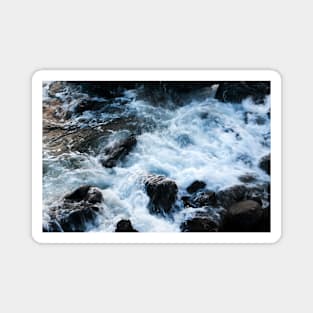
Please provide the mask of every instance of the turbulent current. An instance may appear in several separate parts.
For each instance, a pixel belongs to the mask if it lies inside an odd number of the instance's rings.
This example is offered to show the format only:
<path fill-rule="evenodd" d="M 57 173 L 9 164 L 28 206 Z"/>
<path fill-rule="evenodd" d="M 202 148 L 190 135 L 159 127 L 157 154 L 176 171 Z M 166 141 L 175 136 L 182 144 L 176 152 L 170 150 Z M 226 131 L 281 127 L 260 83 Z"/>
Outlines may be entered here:
<path fill-rule="evenodd" d="M 114 231 L 117 222 L 122 219 L 129 219 L 135 229 L 139 231 L 178 232 L 183 221 L 194 212 L 195 208 L 184 206 L 181 198 L 188 194 L 186 188 L 196 180 L 205 182 L 208 189 L 216 192 L 241 183 L 240 177 L 251 174 L 255 179 L 253 184 L 268 183 L 270 178 L 259 166 L 260 158 L 270 153 L 270 96 L 266 97 L 264 103 L 258 105 L 249 97 L 238 104 L 220 102 L 214 98 L 215 86 L 189 95 L 183 104 L 175 105 L 169 99 L 163 99 L 164 103 L 155 104 L 150 98 L 140 97 L 138 89 L 126 90 L 121 96 L 108 100 L 102 97 L 90 96 L 80 90 L 79 86 L 62 85 L 55 93 L 51 92 L 52 82 L 46 82 L 43 89 L 43 101 L 50 104 L 55 100 L 60 108 L 53 118 L 44 115 L 44 120 L 54 133 L 44 132 L 43 157 L 43 219 L 49 220 L 48 209 L 62 199 L 64 195 L 83 185 L 91 185 L 100 188 L 103 195 L 102 209 L 99 219 L 100 223 L 87 231 Z M 163 175 L 175 181 L 178 188 L 175 212 L 169 217 L 150 214 L 148 207 L 149 199 L 142 179 L 150 174 Z M 104 152 L 110 146 L 135 132 L 137 144 L 114 168 L 106 168 L 100 162 Z M 79 139 L 83 145 L 85 132 L 99 131 L 104 133 L 85 149 L 78 149 L 76 143 Z M 89 109 L 80 111 L 76 108 L 85 100 L 91 101 L 102 109 L 97 110 Z M 59 144 L 53 146 L 53 141 Z"/>

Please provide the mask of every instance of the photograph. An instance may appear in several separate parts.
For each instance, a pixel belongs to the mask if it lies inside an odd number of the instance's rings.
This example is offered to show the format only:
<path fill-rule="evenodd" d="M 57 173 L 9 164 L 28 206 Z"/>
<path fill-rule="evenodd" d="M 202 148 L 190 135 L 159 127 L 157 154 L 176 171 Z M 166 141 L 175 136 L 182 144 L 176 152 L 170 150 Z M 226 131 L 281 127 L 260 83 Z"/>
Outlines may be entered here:
<path fill-rule="evenodd" d="M 42 135 L 42 192 L 41 225 L 43 233 L 81 232 L 104 233 L 126 232 L 131 233 L 154 232 L 159 233 L 226 232 L 271 232 L 271 80 L 207 80 L 93 80 L 43 80 L 41 85 Z"/>

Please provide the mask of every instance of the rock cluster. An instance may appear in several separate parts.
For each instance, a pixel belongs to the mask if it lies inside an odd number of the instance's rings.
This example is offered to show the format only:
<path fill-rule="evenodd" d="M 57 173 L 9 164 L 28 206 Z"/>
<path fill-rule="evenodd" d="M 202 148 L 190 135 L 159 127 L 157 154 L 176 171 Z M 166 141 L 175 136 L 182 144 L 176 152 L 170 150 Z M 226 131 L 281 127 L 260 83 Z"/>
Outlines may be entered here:
<path fill-rule="evenodd" d="M 243 100 L 248 97 L 252 97 L 256 103 L 263 103 L 265 96 L 270 94 L 270 82 L 254 82 L 220 82 L 217 91 L 216 90 L 215 98 L 223 102 L 239 103 Z"/>
<path fill-rule="evenodd" d="M 245 232 L 270 231 L 270 184 L 256 184 L 256 175 L 248 173 L 239 177 L 241 183 L 222 190 L 211 190 L 204 181 L 196 180 L 179 194 L 176 182 L 168 177 L 157 175 L 147 175 L 143 180 L 145 191 L 149 198 L 148 209 L 151 214 L 169 219 L 178 207 L 178 200 L 186 208 L 192 209 L 193 214 L 184 220 L 180 226 L 181 232 Z M 191 91 L 212 86 L 214 82 L 206 83 L 189 84 L 165 82 L 155 82 L 141 87 L 142 82 L 113 82 L 109 83 L 99 82 L 68 82 L 72 85 L 79 85 L 82 90 L 90 95 L 91 99 L 78 102 L 71 113 L 63 111 L 60 100 L 57 96 L 64 84 L 56 82 L 51 85 L 49 92 L 51 99 L 45 101 L 43 107 L 44 119 L 54 122 L 49 124 L 44 124 L 44 133 L 49 141 L 56 144 L 56 150 L 62 151 L 59 145 L 71 146 L 77 151 L 86 152 L 89 148 L 98 144 L 108 130 L 119 130 L 129 122 L 127 129 L 130 135 L 112 145 L 105 148 L 101 156 L 100 161 L 104 168 L 113 168 L 121 164 L 125 157 L 136 147 L 137 139 L 129 125 L 135 123 L 130 119 L 118 119 L 96 128 L 69 129 L 65 129 L 59 120 L 65 120 L 72 114 L 81 118 L 85 111 L 102 111 L 110 99 L 121 97 L 126 89 L 138 88 L 145 96 L 149 95 L 152 104 L 165 103 L 167 98 L 176 105 L 180 105 L 183 98 Z M 104 200 L 101 190 L 96 187 L 85 185 L 76 189 L 62 198 L 60 203 L 49 209 L 48 213 L 50 218 L 43 226 L 43 232 L 81 232 L 86 231 L 98 225 L 102 209 L 101 204 Z M 216 82 L 218 85 L 215 97 L 218 101 L 226 102 L 239 103 L 247 97 L 252 97 L 256 104 L 261 104 L 270 92 L 270 84 L 266 82 Z M 116 225 L 115 232 L 137 232 L 130 220 L 122 219 Z M 270 155 L 266 155 L 259 161 L 259 168 L 270 176 Z M 188 145 L 188 137 L 181 137 L 181 144 Z M 250 162 L 243 154 L 242 159 L 246 163 Z M 91 97 L 103 97 L 103 100 L 95 100 Z M 260 119 L 256 123 L 261 124 L 265 122 Z M 235 132 L 232 128 L 227 132 Z"/>
<path fill-rule="evenodd" d="M 86 186 L 82 186 L 70 193 L 64 196 L 59 205 L 58 205 L 49 209 L 50 221 L 43 225 L 43 232 L 56 232 L 60 231 L 67 232 L 83 232 L 87 230 L 92 226 L 97 226 L 98 222 L 98 216 L 102 209 L 100 205 L 103 200 L 102 192 L 98 188 L 87 185 Z"/>

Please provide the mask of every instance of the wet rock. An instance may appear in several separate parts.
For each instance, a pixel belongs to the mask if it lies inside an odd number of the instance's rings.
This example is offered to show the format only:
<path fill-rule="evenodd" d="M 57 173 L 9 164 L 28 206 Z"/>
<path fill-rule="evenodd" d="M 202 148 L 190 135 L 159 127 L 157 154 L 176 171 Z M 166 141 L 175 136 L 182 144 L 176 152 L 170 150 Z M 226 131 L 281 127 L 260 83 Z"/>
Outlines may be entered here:
<path fill-rule="evenodd" d="M 81 232 L 86 231 L 91 227 L 97 226 L 99 221 L 99 214 L 102 209 L 99 205 L 103 200 L 102 192 L 98 188 L 87 185 L 78 188 L 69 194 L 65 195 L 61 203 L 49 209 L 50 221 L 43 225 L 43 231 L 54 232 L 64 231 L 65 232 Z"/>
<path fill-rule="evenodd" d="M 259 167 L 263 170 L 269 175 L 270 175 L 270 162 L 271 164 L 270 158 L 270 154 L 265 156 L 260 160 Z"/>
<path fill-rule="evenodd" d="M 43 232 L 61 232 L 63 231 L 62 228 L 57 221 L 53 220 L 43 224 Z"/>
<path fill-rule="evenodd" d="M 53 214 L 57 222 L 60 226 L 64 232 L 82 232 L 87 231 L 90 227 L 94 227 L 98 225 L 98 214 L 101 209 L 99 207 L 92 205 L 87 202 L 83 203 L 76 204 L 70 203 L 66 203 L 62 206 L 55 209 Z"/>
<path fill-rule="evenodd" d="M 81 114 L 86 111 L 96 111 L 104 108 L 105 103 L 103 102 L 98 101 L 94 101 L 88 100 L 90 101 L 84 100 L 81 102 L 75 107 L 74 112 L 77 114 Z"/>
<path fill-rule="evenodd" d="M 269 207 L 270 203 L 270 183 L 261 183 L 263 184 L 251 185 L 236 185 L 226 189 L 216 192 L 217 204 L 225 208 L 225 209 L 229 209 L 232 205 L 238 202 L 246 200 L 253 200 L 257 202 L 264 208 Z"/>
<path fill-rule="evenodd" d="M 43 127 L 47 126 L 45 125 L 51 126 L 51 123 L 53 126 L 53 123 L 57 123 L 65 116 L 65 112 L 62 107 L 60 99 L 55 98 L 51 98 L 49 99 L 45 99 L 43 102 L 42 110 L 43 114 L 43 118 L 44 122 Z"/>
<path fill-rule="evenodd" d="M 256 181 L 256 179 L 255 175 L 251 174 L 245 174 L 243 175 L 238 178 L 241 182 L 246 183 L 250 183 Z"/>
<path fill-rule="evenodd" d="M 139 83 L 141 87 L 138 91 L 138 95 L 139 99 L 143 99 L 149 102 L 152 106 L 165 107 L 169 109 L 176 108 L 177 106 L 181 106 L 187 103 L 192 99 L 200 97 L 204 99 L 207 98 L 211 91 L 210 87 L 216 83 L 214 82 L 202 82 L 198 81 L 190 82 L 180 82 L 161 81 L 157 82 L 151 82 L 143 84 Z"/>
<path fill-rule="evenodd" d="M 191 199 L 193 199 L 189 196 L 185 196 L 181 197 L 181 199 L 184 205 L 184 207 L 197 207 L 192 203 Z"/>
<path fill-rule="evenodd" d="M 246 200 L 244 201 L 238 202 L 232 205 L 228 210 L 225 220 L 225 224 L 224 231 L 231 231 L 235 232 L 248 231 L 259 231 L 260 225 L 264 219 L 264 211 L 259 203 L 255 201 L 251 200 Z"/>
<path fill-rule="evenodd" d="M 150 212 L 155 214 L 170 213 L 174 206 L 177 196 L 178 188 L 174 180 L 161 176 L 149 175 L 144 181 L 146 191 L 150 199 L 148 206 Z"/>
<path fill-rule="evenodd" d="M 138 231 L 134 229 L 132 225 L 130 220 L 122 220 L 118 222 L 116 226 L 115 232 L 138 232 Z"/>
<path fill-rule="evenodd" d="M 265 117 L 263 116 L 256 116 L 255 121 L 257 125 L 264 125 L 266 122 L 267 121 Z"/>
<path fill-rule="evenodd" d="M 218 222 L 212 218 L 209 214 L 207 214 L 204 212 L 199 212 L 192 218 L 187 220 L 181 224 L 180 228 L 182 232 L 215 232 L 219 231 L 220 226 Z"/>
<path fill-rule="evenodd" d="M 270 184 L 268 183 L 263 183 L 265 184 L 261 184 L 249 187 L 245 197 L 246 200 L 253 200 L 257 202 L 264 208 L 265 208 L 269 207 L 270 203 Z"/>
<path fill-rule="evenodd" d="M 210 206 L 216 206 L 217 203 L 216 194 L 214 191 L 207 190 L 203 190 L 196 193 L 195 193 L 191 196 L 184 196 L 180 199 L 184 202 L 184 207 L 189 207 L 198 208 Z"/>
<path fill-rule="evenodd" d="M 133 135 L 132 135 L 118 143 L 112 147 L 108 148 L 105 152 L 106 154 L 105 158 L 100 161 L 103 166 L 107 168 L 112 168 L 116 166 L 118 162 L 122 160 L 133 148 L 136 145 L 137 141 L 135 136 Z"/>
<path fill-rule="evenodd" d="M 265 207 L 264 210 L 262 218 L 258 225 L 255 227 L 256 231 L 265 232 L 270 232 L 271 230 L 271 225 L 270 211 L 271 211 L 270 207 Z"/>
<path fill-rule="evenodd" d="M 137 84 L 136 82 L 108 81 L 90 81 L 86 82 L 76 81 L 69 81 L 68 84 L 74 86 L 79 86 L 82 92 L 87 94 L 91 97 L 102 97 L 107 99 L 111 99 L 113 98 L 122 96 L 125 90 L 132 89 L 136 88 Z"/>
<path fill-rule="evenodd" d="M 89 186 L 90 185 L 86 185 L 78 188 L 74 191 L 66 195 L 65 195 L 64 199 L 66 200 L 75 202 L 86 201 L 93 204 L 102 202 L 103 200 L 103 196 L 100 190 L 95 187 Z"/>
<path fill-rule="evenodd" d="M 216 196 L 215 192 L 207 190 L 199 193 L 197 193 L 197 195 L 192 198 L 192 202 L 199 207 L 208 206 L 212 205 L 213 207 L 216 203 Z"/>
<path fill-rule="evenodd" d="M 225 208 L 228 208 L 233 204 L 239 201 L 246 200 L 246 197 L 249 190 L 245 185 L 236 185 L 229 188 L 222 190 L 218 191 L 216 195 L 217 200 L 220 205 Z"/>
<path fill-rule="evenodd" d="M 194 193 L 201 189 L 205 188 L 206 184 L 205 182 L 196 180 L 197 181 L 194 181 L 191 185 L 186 188 L 187 192 L 190 193 Z"/>
<path fill-rule="evenodd" d="M 256 103 L 263 103 L 265 96 L 270 94 L 270 82 L 254 82 L 222 82 L 220 83 L 215 95 L 215 98 L 223 102 L 228 102 L 239 103 L 243 100 L 248 97 L 252 97 Z"/>
<path fill-rule="evenodd" d="M 64 82 L 58 81 L 54 81 L 56 82 L 51 83 L 49 87 L 48 93 L 50 97 L 55 97 L 57 93 L 61 91 L 64 87 Z"/>
<path fill-rule="evenodd" d="M 51 127 L 44 126 L 43 133 L 44 133 L 43 142 L 44 144 L 51 154 L 58 155 L 69 152 L 76 151 L 83 153 L 90 153 L 94 155 L 97 155 L 102 152 L 103 142 L 107 141 L 114 131 L 120 131 L 124 130 L 133 133 L 138 133 L 138 129 L 142 123 L 136 119 L 131 117 L 128 118 L 120 117 L 108 122 L 104 125 L 101 125 L 93 127 L 67 129 L 58 125 Z"/>

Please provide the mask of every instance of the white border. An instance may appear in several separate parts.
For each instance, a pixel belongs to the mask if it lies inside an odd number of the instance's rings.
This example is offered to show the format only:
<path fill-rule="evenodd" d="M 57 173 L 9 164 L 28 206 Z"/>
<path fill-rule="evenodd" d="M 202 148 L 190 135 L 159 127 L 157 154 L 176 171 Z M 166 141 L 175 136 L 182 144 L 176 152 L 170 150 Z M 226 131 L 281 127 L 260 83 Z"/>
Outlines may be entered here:
<path fill-rule="evenodd" d="M 278 72 L 271 70 L 42 70 L 34 73 L 32 80 L 32 238 L 39 243 L 273 243 L 278 241 L 281 236 L 281 120 L 281 77 Z M 95 81 L 99 80 L 116 81 L 154 81 L 158 80 L 189 81 L 247 81 L 251 80 L 258 81 L 271 81 L 271 232 L 257 233 L 228 233 L 224 232 L 192 233 L 95 233 L 56 233 L 42 232 L 42 81 L 62 81 Z"/>

